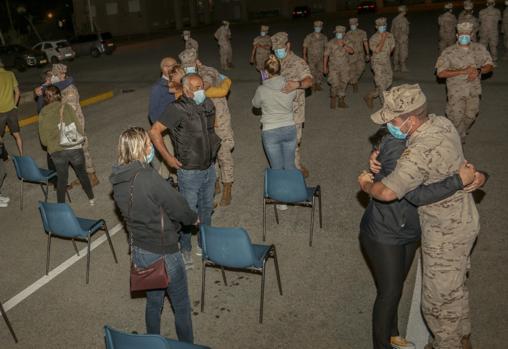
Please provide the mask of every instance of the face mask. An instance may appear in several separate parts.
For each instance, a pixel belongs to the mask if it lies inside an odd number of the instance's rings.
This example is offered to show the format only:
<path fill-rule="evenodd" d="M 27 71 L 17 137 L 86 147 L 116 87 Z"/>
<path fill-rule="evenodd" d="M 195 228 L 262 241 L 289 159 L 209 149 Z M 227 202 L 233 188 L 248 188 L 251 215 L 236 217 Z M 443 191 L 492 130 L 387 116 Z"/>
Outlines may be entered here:
<path fill-rule="evenodd" d="M 50 80 L 52 84 L 54 84 L 60 81 L 59 77 L 52 75 L 54 76 L 51 76 Z"/>
<path fill-rule="evenodd" d="M 469 45 L 471 41 L 470 35 L 459 35 L 458 41 L 460 45 Z"/>
<path fill-rule="evenodd" d="M 197 72 L 196 67 L 188 67 L 184 68 L 184 69 L 187 75 L 188 74 L 195 74 Z"/>
<path fill-rule="evenodd" d="M 266 36 L 266 32 L 260 32 L 261 37 L 262 36 Z"/>
<path fill-rule="evenodd" d="M 190 37 L 188 36 L 184 36 L 184 39 L 185 41 L 189 40 Z"/>
<path fill-rule="evenodd" d="M 145 156 L 145 162 L 148 164 L 152 162 L 155 156 L 155 152 L 153 144 L 151 144 L 151 146 L 149 154 Z"/>
<path fill-rule="evenodd" d="M 279 48 L 281 49 L 277 49 L 274 51 L 275 55 L 278 59 L 282 59 L 286 57 L 287 53 L 286 54 L 286 49 L 284 48 Z"/>
<path fill-rule="evenodd" d="M 386 32 L 386 26 L 382 26 L 378 27 L 378 32 L 381 33 Z"/>
<path fill-rule="evenodd" d="M 205 92 L 203 89 L 201 89 L 194 92 L 194 94 L 193 101 L 194 99 L 195 103 L 199 105 L 203 103 L 206 97 Z"/>
<path fill-rule="evenodd" d="M 357 26 L 355 25 L 351 25 L 350 27 L 351 31 L 355 31 L 357 28 Z"/>
<path fill-rule="evenodd" d="M 314 32 L 319 33 L 321 32 L 322 28 L 320 27 L 314 27 Z"/>
<path fill-rule="evenodd" d="M 336 32 L 335 37 L 340 40 L 343 38 L 343 34 L 341 33 L 337 33 Z"/>
<path fill-rule="evenodd" d="M 408 118 L 407 120 L 402 123 L 399 127 L 394 126 L 392 123 L 387 123 L 387 128 L 391 135 L 395 138 L 401 140 L 403 140 L 407 138 L 408 134 L 401 131 L 401 127 L 410 119 Z"/>

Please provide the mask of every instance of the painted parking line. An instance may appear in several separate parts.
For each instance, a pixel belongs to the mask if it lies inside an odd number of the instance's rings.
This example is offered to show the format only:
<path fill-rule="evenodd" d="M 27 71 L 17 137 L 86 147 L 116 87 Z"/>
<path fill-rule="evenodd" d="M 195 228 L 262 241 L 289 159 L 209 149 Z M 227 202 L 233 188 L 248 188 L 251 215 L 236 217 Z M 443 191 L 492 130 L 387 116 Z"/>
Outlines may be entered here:
<path fill-rule="evenodd" d="M 418 252 L 416 277 L 412 299 L 407 328 L 406 333 L 406 338 L 414 343 L 416 348 L 423 348 L 429 342 L 430 334 L 422 316 L 421 309 L 422 277 L 421 254 Z"/>
<path fill-rule="evenodd" d="M 74 255 L 52 270 L 46 275 L 45 275 L 23 290 L 3 304 L 4 308 L 6 312 L 13 308 L 55 278 L 81 259 L 85 257 L 87 253 L 87 247 L 86 247 L 79 251 L 79 255 Z M 91 247 L 91 251 L 98 247 L 107 240 L 106 235 L 104 234 L 92 242 Z M 123 229 L 123 223 L 119 223 L 109 231 L 111 237 Z"/>

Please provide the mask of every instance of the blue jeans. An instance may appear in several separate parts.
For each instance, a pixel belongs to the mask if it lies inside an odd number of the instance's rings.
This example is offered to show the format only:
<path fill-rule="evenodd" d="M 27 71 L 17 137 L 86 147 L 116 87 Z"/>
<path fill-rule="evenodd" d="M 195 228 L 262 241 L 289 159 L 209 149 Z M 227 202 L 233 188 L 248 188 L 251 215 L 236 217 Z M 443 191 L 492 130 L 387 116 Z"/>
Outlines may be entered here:
<path fill-rule="evenodd" d="M 271 169 L 296 169 L 295 164 L 295 153 L 297 142 L 296 128 L 295 125 L 262 131 L 262 142 L 270 164 Z"/>
<path fill-rule="evenodd" d="M 184 264 L 181 253 L 165 254 L 164 256 L 166 268 L 170 281 L 167 289 L 151 290 L 146 292 L 147 301 L 145 315 L 146 328 L 148 334 L 160 334 L 160 321 L 164 303 L 164 297 L 167 292 L 169 296 L 174 313 L 176 331 L 178 340 L 193 343 L 193 332 L 190 300 L 188 290 L 186 270 Z M 139 267 L 147 267 L 162 256 L 142 249 L 134 245 L 132 253 L 132 259 L 135 265 Z"/>
<path fill-rule="evenodd" d="M 178 184 L 180 193 L 184 196 L 190 208 L 197 213 L 201 224 L 211 225 L 211 217 L 213 209 L 213 204 L 216 176 L 214 163 L 207 170 L 190 170 L 178 169 L 177 172 Z M 191 232 L 184 228 L 180 233 L 180 244 L 182 252 L 186 252 L 191 251 Z"/>

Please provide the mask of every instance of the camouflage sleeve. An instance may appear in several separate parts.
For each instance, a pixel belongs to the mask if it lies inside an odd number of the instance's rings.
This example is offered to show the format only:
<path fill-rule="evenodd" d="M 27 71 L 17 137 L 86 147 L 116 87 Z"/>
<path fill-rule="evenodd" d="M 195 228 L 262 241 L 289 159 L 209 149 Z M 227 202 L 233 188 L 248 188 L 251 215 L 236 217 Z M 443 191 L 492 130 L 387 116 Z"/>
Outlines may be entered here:
<path fill-rule="evenodd" d="M 368 41 L 367 33 L 364 31 L 362 31 L 362 41 Z"/>
<path fill-rule="evenodd" d="M 390 36 L 386 43 L 387 44 L 388 52 L 391 52 L 395 47 L 395 40 L 393 35 L 390 35 Z"/>
<path fill-rule="evenodd" d="M 486 65 L 493 65 L 493 62 L 492 57 L 488 50 L 487 50 L 485 46 L 480 44 L 481 50 L 481 63 L 482 61 L 481 67 L 485 66 Z"/>
<path fill-rule="evenodd" d="M 378 43 L 379 40 L 378 39 L 377 40 L 378 36 L 374 35 L 370 38 L 369 43 L 369 47 L 372 49 L 376 47 Z"/>
<path fill-rule="evenodd" d="M 330 41 L 325 45 L 324 56 L 329 56 L 331 52 L 331 41 Z"/>
<path fill-rule="evenodd" d="M 299 75 L 299 79 L 300 81 L 308 77 L 314 78 L 313 77 L 311 73 L 309 65 L 302 59 L 300 59 L 299 62 L 299 68 L 301 69 L 298 69 Z"/>
<path fill-rule="evenodd" d="M 74 91 L 68 93 L 66 97 L 66 103 L 68 103 L 75 111 L 78 109 L 79 103 L 79 95 L 76 90 L 72 90 Z"/>
<path fill-rule="evenodd" d="M 253 46 L 257 46 L 259 44 L 259 40 L 258 37 L 255 37 L 253 40 Z"/>
<path fill-rule="evenodd" d="M 450 66 L 446 51 L 446 49 L 438 58 L 436 62 L 435 67 L 437 71 L 438 74 L 442 72 L 443 71 L 450 69 Z"/>
<path fill-rule="evenodd" d="M 303 45 L 304 48 L 308 48 L 309 44 L 309 35 L 308 35 L 304 38 Z"/>

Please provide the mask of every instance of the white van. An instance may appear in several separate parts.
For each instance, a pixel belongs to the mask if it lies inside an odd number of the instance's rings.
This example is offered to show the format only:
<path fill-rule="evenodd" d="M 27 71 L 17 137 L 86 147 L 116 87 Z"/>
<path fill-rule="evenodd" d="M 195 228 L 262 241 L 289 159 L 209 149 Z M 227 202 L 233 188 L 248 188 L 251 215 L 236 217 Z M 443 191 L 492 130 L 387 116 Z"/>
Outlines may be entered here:
<path fill-rule="evenodd" d="M 77 54 L 75 52 L 66 40 L 58 40 L 56 41 L 44 41 L 37 44 L 32 48 L 35 50 L 41 51 L 46 54 L 48 61 L 54 64 L 58 63 L 65 60 L 73 60 Z"/>

